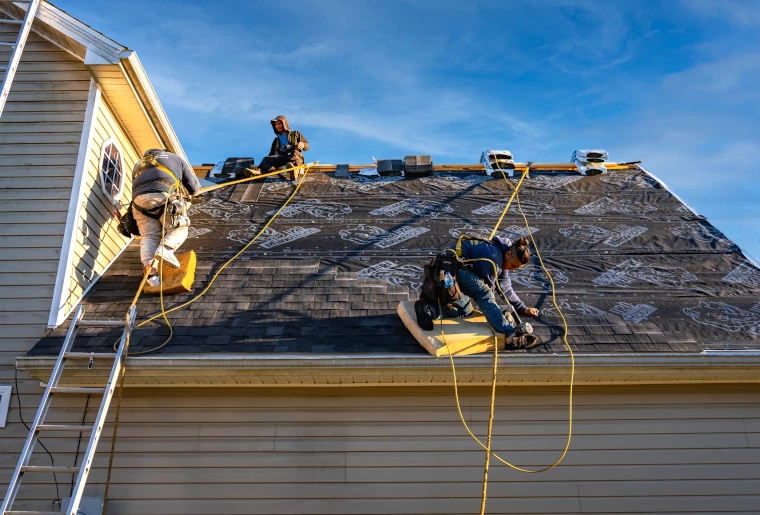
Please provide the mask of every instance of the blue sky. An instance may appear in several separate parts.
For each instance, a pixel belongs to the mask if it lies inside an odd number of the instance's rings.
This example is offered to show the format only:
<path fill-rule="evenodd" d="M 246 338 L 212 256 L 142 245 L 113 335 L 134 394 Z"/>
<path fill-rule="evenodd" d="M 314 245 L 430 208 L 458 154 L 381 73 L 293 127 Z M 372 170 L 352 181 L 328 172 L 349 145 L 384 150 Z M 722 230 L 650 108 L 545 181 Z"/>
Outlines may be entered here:
<path fill-rule="evenodd" d="M 122 44 L 136 50 L 192 163 L 215 162 L 229 156 L 254 156 L 257 161 L 267 153 L 272 137 L 268 119 L 283 113 L 310 141 L 309 161 L 362 163 L 420 153 L 431 154 L 436 163 L 473 163 L 485 148 L 509 148 L 518 161 L 565 162 L 574 148 L 605 148 L 616 161 L 637 160 L 747 251 L 760 259 L 760 112 L 760 2 L 753 0 L 665 0 L 661 2 L 598 0 L 464 1 L 422 0 L 242 2 L 144 1 L 120 2 L 59 0 L 56 5 Z"/>

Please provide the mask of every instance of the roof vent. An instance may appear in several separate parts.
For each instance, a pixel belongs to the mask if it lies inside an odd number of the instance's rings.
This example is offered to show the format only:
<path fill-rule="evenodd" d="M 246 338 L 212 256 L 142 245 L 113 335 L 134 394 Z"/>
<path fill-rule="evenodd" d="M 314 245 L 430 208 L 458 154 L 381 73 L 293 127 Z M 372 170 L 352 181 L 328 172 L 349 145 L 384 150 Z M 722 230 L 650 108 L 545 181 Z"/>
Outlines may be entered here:
<path fill-rule="evenodd" d="M 406 175 L 419 177 L 424 176 L 429 176 L 433 170 L 433 163 L 430 155 L 417 155 L 415 156 L 405 156 L 404 163 L 404 171 Z"/>
<path fill-rule="evenodd" d="M 515 165 L 512 154 L 509 150 L 486 150 L 481 155 L 480 162 L 484 164 L 485 170 L 487 175 L 492 175 L 495 173 L 501 173 L 500 170 L 506 173 L 509 177 L 513 177 L 513 172 Z"/>
<path fill-rule="evenodd" d="M 349 169 L 349 165 L 347 164 L 340 164 L 336 165 L 336 170 L 334 176 L 336 178 L 347 178 L 350 176 Z"/>
<path fill-rule="evenodd" d="M 252 167 L 254 162 L 254 158 L 248 157 L 241 158 L 235 157 L 228 158 L 222 163 L 218 163 L 208 174 L 207 178 L 215 178 L 224 179 L 241 178 L 243 175 L 243 169 Z"/>
<path fill-rule="evenodd" d="M 401 160 L 377 160 L 377 173 L 382 176 L 402 176 L 404 168 L 403 161 Z"/>
<path fill-rule="evenodd" d="M 607 162 L 608 158 L 607 150 L 595 149 L 593 150 L 574 150 L 571 158 L 571 162 L 575 163 L 580 174 L 590 176 L 608 173 L 607 170 L 603 163 Z"/>

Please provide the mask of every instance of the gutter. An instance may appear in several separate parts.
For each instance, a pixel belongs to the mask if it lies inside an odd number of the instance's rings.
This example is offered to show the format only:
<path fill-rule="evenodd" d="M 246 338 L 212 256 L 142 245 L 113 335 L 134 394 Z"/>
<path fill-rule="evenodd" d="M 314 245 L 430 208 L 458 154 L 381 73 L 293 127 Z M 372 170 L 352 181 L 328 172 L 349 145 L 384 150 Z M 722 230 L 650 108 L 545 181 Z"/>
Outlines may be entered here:
<path fill-rule="evenodd" d="M 387 355 L 305 355 L 204 354 L 200 355 L 131 357 L 127 362 L 127 383 L 133 386 L 371 386 L 403 385 L 426 386 L 449 385 L 453 384 L 450 361 L 447 357 Z M 576 356 L 576 384 L 760 383 L 760 353 L 734 353 L 728 354 L 705 353 L 701 354 L 584 354 Z M 501 354 L 499 358 L 499 384 L 567 385 L 570 377 L 570 362 L 568 354 Z M 456 369 L 460 374 L 457 382 L 462 385 L 488 385 L 491 380 L 493 358 L 487 355 L 454 358 Z M 95 366 L 88 371 L 85 363 L 66 366 L 71 372 L 66 384 L 93 384 L 106 377 L 112 363 L 106 355 L 96 355 Z M 53 356 L 43 357 L 26 356 L 17 359 L 17 368 L 45 381 L 57 358 Z"/>

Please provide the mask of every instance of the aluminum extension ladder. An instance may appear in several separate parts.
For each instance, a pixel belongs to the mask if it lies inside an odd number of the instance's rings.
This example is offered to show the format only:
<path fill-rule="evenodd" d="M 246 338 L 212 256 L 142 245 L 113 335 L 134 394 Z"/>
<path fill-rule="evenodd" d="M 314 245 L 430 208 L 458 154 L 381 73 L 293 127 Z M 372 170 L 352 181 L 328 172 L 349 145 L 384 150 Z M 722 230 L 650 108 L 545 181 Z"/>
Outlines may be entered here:
<path fill-rule="evenodd" d="M 22 478 L 25 473 L 68 473 L 77 474 L 77 479 L 66 514 L 76 515 L 112 398 L 113 394 L 122 370 L 124 352 L 133 327 L 136 314 L 136 307 L 132 306 L 129 312 L 128 322 L 120 321 L 83 320 L 84 309 L 80 304 L 76 310 L 44 393 L 39 407 L 17 465 L 9 483 L 8 489 L 0 509 L 0 515 L 60 515 L 59 512 L 10 511 L 19 489 Z M 29 462 L 39 434 L 44 431 L 59 431 L 85 433 L 90 432 L 89 442 L 80 466 L 30 466 Z M 45 424 L 45 419 L 54 394 L 102 394 L 102 399 L 96 419 L 92 425 L 75 425 Z M 114 360 L 108 381 L 104 388 L 81 387 L 58 387 L 66 361 L 70 359 L 90 360 L 90 367 L 93 359 L 101 357 Z M 79 327 L 125 327 L 117 352 L 102 354 L 70 352 Z"/>
<path fill-rule="evenodd" d="M 0 24 L 17 24 L 22 26 L 15 43 L 0 42 L 0 46 L 11 46 L 13 50 L 7 67 L 0 67 L 0 72 L 5 72 L 0 91 L 0 117 L 1 117 L 7 100 L 9 95 L 11 86 L 17 70 L 26 41 L 41 0 L 32 0 L 28 2 L 26 15 L 23 20 L 5 19 L 0 20 Z"/>

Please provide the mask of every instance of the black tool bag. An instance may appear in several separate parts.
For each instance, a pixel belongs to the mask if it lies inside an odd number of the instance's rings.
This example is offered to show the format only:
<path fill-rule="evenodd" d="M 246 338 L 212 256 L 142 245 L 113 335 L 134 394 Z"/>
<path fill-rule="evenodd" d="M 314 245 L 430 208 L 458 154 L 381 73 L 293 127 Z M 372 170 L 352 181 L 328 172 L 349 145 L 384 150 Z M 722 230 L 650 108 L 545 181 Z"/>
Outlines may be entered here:
<path fill-rule="evenodd" d="M 452 252 L 444 252 L 435 257 L 431 264 L 424 266 L 424 278 L 421 291 L 421 297 L 433 305 L 447 305 L 452 302 L 459 300 L 462 295 L 457 282 L 457 272 L 460 264 Z M 444 284 L 446 272 L 450 272 L 455 284 L 447 289 Z"/>
<path fill-rule="evenodd" d="M 138 226 L 132 212 L 132 203 L 130 203 L 125 214 L 121 216 L 118 212 L 115 212 L 118 222 L 117 229 L 122 235 L 128 238 L 140 235 Z"/>

